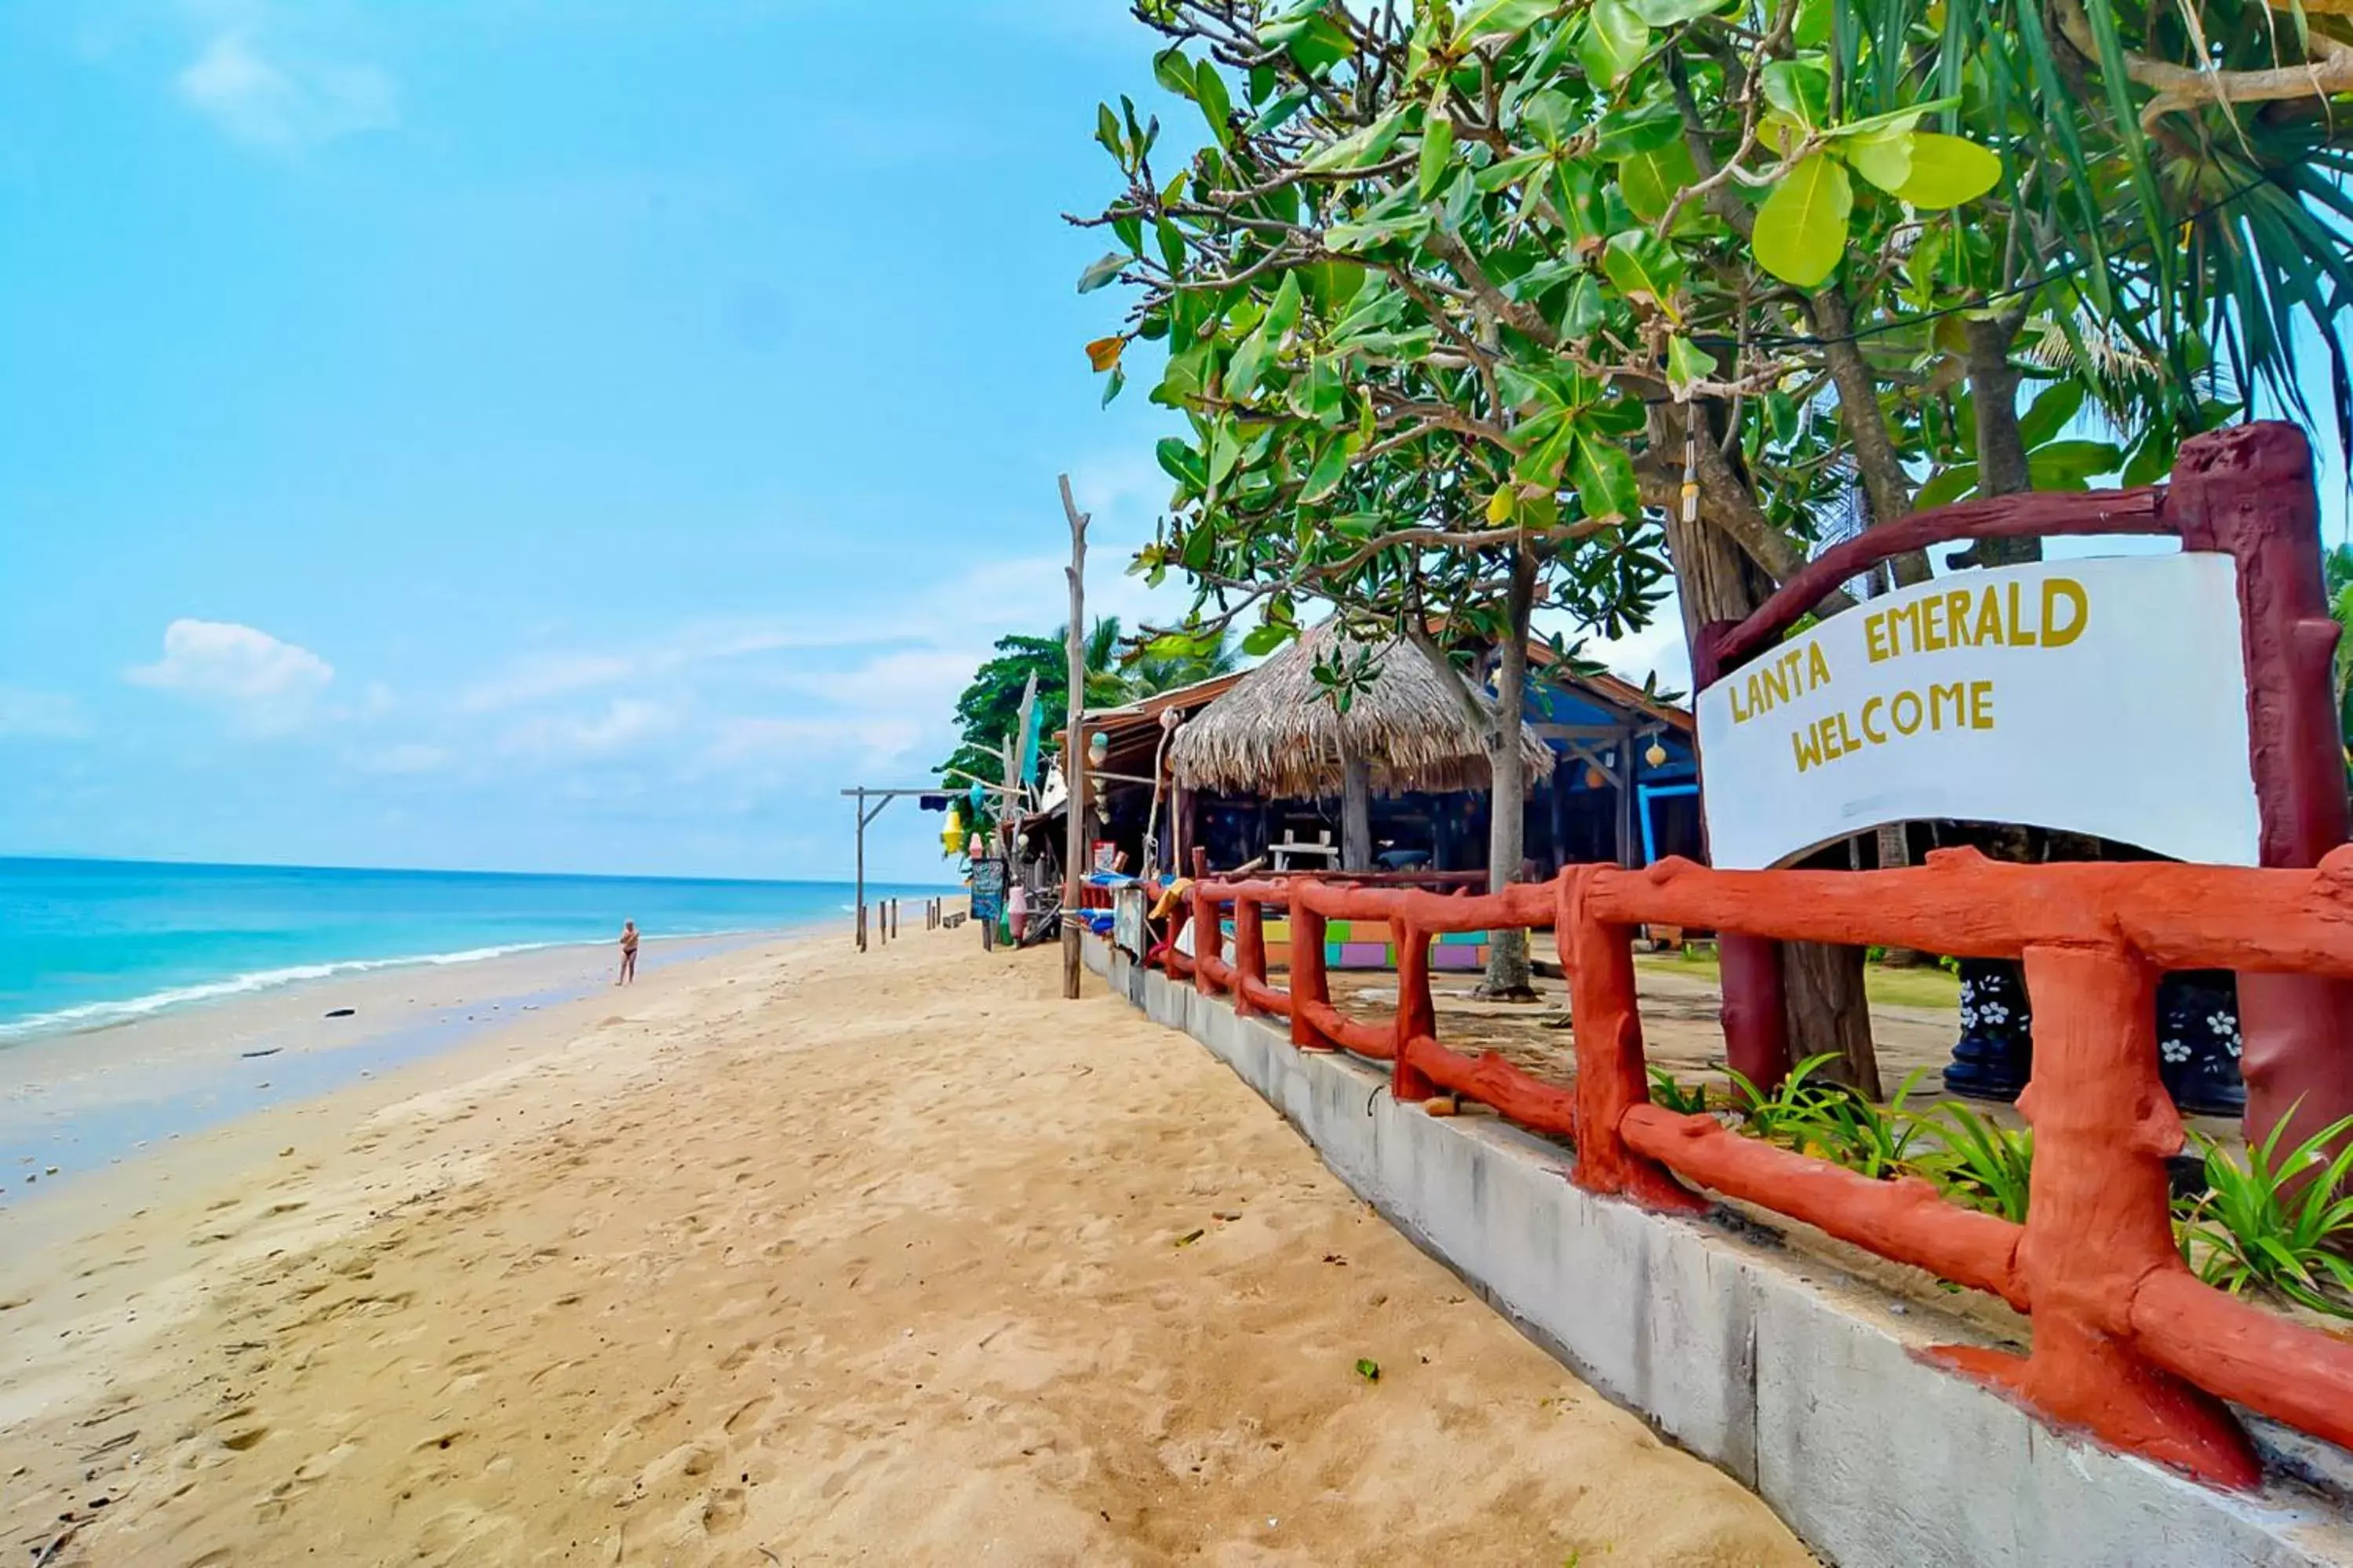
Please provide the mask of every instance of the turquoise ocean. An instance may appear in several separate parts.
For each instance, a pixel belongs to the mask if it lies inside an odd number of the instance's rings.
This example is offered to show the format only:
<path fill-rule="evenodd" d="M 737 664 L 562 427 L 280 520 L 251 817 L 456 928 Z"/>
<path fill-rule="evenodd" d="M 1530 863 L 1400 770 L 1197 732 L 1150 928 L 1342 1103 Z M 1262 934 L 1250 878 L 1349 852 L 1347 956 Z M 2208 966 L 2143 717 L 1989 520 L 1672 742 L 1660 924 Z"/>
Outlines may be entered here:
<path fill-rule="evenodd" d="M 451 963 L 553 945 L 614 942 L 623 920 L 634 920 L 649 940 L 847 926 L 854 894 L 849 882 L 729 880 L 214 865 L 0 857 L 0 1047 L 40 1035 L 106 1026 L 175 1007 L 343 973 L 414 963 Z M 934 897 L 944 889 L 868 883 L 868 899 Z"/>

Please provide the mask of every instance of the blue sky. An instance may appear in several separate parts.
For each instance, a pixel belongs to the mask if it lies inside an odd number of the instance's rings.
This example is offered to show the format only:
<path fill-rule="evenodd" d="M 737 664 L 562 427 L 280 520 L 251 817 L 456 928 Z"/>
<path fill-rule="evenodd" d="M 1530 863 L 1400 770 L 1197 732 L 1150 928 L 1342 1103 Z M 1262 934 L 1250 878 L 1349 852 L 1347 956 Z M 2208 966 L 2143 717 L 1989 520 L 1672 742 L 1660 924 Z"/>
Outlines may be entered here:
<path fill-rule="evenodd" d="M 1151 42 L 1116 0 L 860 5 L 852 0 L 20 0 L 0 11 L 0 852 L 701 875 L 846 876 L 849 784 L 915 784 L 947 750 L 953 697 L 997 635 L 1060 622 L 1066 537 L 1053 481 L 1066 468 L 1096 518 L 1092 607 L 1134 618 L 1152 605 L 1120 570 L 1166 493 L 1150 450 L 1166 418 L 1134 391 L 1105 413 L 1081 347 L 1117 319 L 1113 295 L 1076 296 L 1074 278 L 1104 247 L 1058 215 L 1099 207 L 1115 174 L 1092 137 L 1097 99 L 1148 87 Z M 871 854 L 878 876 L 937 876 L 936 820 L 900 807 L 881 819 Z M 1689 683 L 1673 606 L 1609 658 L 1624 672 Z M 2331 467 L 2329 537 L 2341 536 L 2341 481 Z"/>
<path fill-rule="evenodd" d="M 1133 616 L 1143 605 L 1118 571 L 1166 492 L 1150 457 L 1157 413 L 1134 394 L 1104 414 L 1081 348 L 1117 310 L 1072 282 L 1103 247 L 1057 216 L 1102 203 L 1115 174 L 1091 137 L 1097 98 L 1149 82 L 1149 43 L 1110 0 L 1017 0 L 988 5 L 497 0 L 361 5 L 335 0 L 37 0 L 0 11 L 0 852 L 758 876 L 847 874 L 848 784 L 917 784 L 945 748 L 953 697 L 996 634 L 1059 622 L 1067 539 L 1053 480 L 1065 468 L 1097 517 L 1097 601 Z M 901 809 L 878 825 L 878 873 L 936 876 L 938 820 Z"/>

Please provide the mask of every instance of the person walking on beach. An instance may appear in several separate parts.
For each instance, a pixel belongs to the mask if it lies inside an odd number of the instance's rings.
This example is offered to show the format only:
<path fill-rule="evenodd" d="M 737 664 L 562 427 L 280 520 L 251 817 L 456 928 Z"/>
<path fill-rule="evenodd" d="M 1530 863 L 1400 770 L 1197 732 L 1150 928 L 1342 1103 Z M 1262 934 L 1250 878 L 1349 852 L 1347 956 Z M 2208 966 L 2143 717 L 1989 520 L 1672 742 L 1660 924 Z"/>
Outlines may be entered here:
<path fill-rule="evenodd" d="M 633 921 L 626 921 L 619 941 L 621 956 L 619 973 L 616 982 L 617 985 L 633 983 L 638 946 L 638 933 Z"/>

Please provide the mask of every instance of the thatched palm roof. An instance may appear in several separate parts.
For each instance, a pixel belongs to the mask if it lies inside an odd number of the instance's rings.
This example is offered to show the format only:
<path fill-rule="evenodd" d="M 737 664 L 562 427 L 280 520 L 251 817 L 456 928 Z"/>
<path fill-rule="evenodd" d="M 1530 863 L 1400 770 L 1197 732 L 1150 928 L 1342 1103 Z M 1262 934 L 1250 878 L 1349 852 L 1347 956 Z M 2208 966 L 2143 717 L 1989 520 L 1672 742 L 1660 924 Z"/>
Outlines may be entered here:
<path fill-rule="evenodd" d="M 1344 637 L 1328 622 L 1250 672 L 1177 731 L 1168 751 L 1176 779 L 1181 785 L 1282 798 L 1303 798 L 1340 794 L 1347 757 L 1368 763 L 1374 790 L 1384 793 L 1487 788 L 1491 774 L 1480 737 L 1456 695 L 1446 689 L 1420 652 L 1401 639 L 1367 645 Z M 1377 674 L 1341 713 L 1312 674 L 1318 658 L 1336 652 L 1348 666 L 1369 646 Z M 1523 726 L 1521 743 L 1531 779 L 1546 778 L 1553 769 L 1553 752 Z"/>

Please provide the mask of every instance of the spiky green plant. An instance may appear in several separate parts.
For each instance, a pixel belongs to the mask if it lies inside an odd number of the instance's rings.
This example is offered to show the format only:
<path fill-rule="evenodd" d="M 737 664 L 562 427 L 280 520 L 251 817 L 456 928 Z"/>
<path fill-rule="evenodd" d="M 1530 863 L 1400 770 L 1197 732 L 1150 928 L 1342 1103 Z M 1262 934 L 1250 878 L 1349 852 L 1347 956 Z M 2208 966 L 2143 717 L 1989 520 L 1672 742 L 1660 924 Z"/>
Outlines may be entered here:
<path fill-rule="evenodd" d="M 2353 1267 L 2343 1254 L 2353 1246 L 2353 1196 L 2346 1194 L 2346 1178 L 2353 1170 L 2353 1116 L 2316 1131 L 2282 1156 L 2278 1147 L 2290 1118 L 2284 1118 L 2260 1143 L 2249 1146 L 2242 1160 L 2211 1138 L 2193 1132 L 2190 1136 L 2202 1153 L 2208 1191 L 2177 1204 L 2179 1238 L 2185 1257 L 2204 1281 L 2236 1295 L 2258 1288 L 2324 1314 L 2353 1318 Z"/>
<path fill-rule="evenodd" d="M 2028 1211 L 2034 1137 L 2031 1129 L 2009 1130 L 1962 1103 L 1943 1101 L 1915 1120 L 1933 1138 L 1936 1147 L 1919 1157 L 1916 1168 L 1956 1202 L 2023 1224 Z"/>

